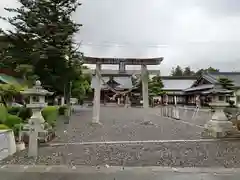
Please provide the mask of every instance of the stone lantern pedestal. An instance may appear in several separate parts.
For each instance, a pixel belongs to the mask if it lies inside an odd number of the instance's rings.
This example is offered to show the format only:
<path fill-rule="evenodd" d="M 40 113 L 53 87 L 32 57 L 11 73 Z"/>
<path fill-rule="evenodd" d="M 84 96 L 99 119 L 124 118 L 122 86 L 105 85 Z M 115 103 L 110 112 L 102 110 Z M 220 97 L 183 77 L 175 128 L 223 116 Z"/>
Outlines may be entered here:
<path fill-rule="evenodd" d="M 224 108 L 228 105 L 228 103 L 221 101 L 215 101 L 211 103 L 208 105 L 212 106 L 215 111 L 212 116 L 211 120 L 205 124 L 205 130 L 203 134 L 204 135 L 206 136 L 207 135 L 211 137 L 218 138 L 228 137 L 227 136 L 227 135 L 235 130 L 231 121 L 228 120 L 224 112 Z"/>
<path fill-rule="evenodd" d="M 43 133 L 44 135 L 48 133 L 45 129 L 44 127 L 45 125 L 45 121 L 41 113 L 42 109 L 47 106 L 47 103 L 45 103 L 45 96 L 48 95 L 52 95 L 53 93 L 46 90 L 42 88 L 41 83 L 40 81 L 36 81 L 35 86 L 32 88 L 21 92 L 21 94 L 22 94 L 30 98 L 29 100 L 29 104 L 27 104 L 27 108 L 31 109 L 33 113 L 31 117 L 28 122 L 28 127 L 26 128 L 30 131 L 28 132 L 29 140 L 29 144 L 28 155 L 36 157 L 38 154 L 38 146 L 39 134 Z"/>

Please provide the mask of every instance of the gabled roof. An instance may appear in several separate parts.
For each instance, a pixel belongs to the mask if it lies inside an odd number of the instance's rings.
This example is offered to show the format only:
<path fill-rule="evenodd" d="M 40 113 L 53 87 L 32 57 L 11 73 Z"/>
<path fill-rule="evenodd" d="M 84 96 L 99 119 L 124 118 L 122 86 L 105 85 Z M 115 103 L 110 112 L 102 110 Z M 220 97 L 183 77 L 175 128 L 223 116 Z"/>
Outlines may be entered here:
<path fill-rule="evenodd" d="M 181 91 L 185 89 L 190 88 L 192 84 L 196 81 L 196 77 L 182 77 L 166 76 L 162 76 L 162 81 L 164 86 L 163 90 L 174 90 Z"/>
<path fill-rule="evenodd" d="M 186 92 L 195 91 L 197 91 L 204 90 L 213 88 L 215 86 L 212 84 L 204 84 L 202 85 L 197 86 L 195 87 L 191 87 L 183 90 Z"/>
<path fill-rule="evenodd" d="M 203 78 L 210 82 L 210 83 L 214 84 L 218 84 L 219 77 L 220 78 L 227 78 L 233 81 L 234 86 L 239 87 L 240 87 L 240 72 L 210 72 L 212 73 L 207 73 L 203 74 Z"/>

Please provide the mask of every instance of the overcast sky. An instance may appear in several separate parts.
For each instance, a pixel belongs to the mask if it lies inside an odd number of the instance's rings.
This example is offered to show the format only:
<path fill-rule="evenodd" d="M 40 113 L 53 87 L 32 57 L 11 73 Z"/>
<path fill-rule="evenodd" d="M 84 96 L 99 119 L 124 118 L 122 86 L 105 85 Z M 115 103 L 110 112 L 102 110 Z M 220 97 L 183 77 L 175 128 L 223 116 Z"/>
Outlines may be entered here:
<path fill-rule="evenodd" d="M 78 10 L 74 16 L 75 20 L 83 24 L 83 27 L 76 37 L 77 41 L 82 43 L 82 50 L 86 55 L 106 57 L 152 57 L 163 56 L 164 60 L 160 66 L 152 68 L 161 70 L 164 75 L 168 74 L 172 66 L 180 65 L 183 66 L 190 66 L 195 69 L 211 66 L 221 69 L 223 71 L 235 71 L 240 70 L 240 0 L 82 0 L 83 5 Z M 8 6 L 13 7 L 17 6 L 16 0 L 9 0 L 7 1 L 0 1 L 1 8 Z M 0 15 L 7 15 L 4 11 L 0 10 Z M 8 27 L 6 23 L 2 23 L 1 27 Z"/>

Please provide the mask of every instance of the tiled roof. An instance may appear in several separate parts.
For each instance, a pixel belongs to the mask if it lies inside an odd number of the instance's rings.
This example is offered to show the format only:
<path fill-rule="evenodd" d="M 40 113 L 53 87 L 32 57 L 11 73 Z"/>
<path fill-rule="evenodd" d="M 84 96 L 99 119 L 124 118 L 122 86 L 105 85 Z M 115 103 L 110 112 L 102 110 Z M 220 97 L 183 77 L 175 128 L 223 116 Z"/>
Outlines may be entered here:
<path fill-rule="evenodd" d="M 205 85 L 200 85 L 195 87 L 184 89 L 185 92 L 196 91 L 200 90 L 209 89 L 213 88 L 215 86 L 212 84 L 203 84 Z"/>
<path fill-rule="evenodd" d="M 114 81 L 115 81 L 120 84 L 119 87 L 126 89 L 132 88 L 132 84 L 131 77 L 114 77 Z M 96 87 L 96 78 L 94 75 L 92 78 L 91 87 L 94 88 Z M 105 82 L 107 83 L 109 81 L 109 77 L 102 77 Z M 101 80 L 101 88 L 106 88 L 106 87 Z"/>
<path fill-rule="evenodd" d="M 233 82 L 236 87 L 240 87 L 240 72 L 215 72 L 213 73 L 209 73 L 203 74 L 203 78 L 204 78 L 214 84 L 218 84 L 218 79 L 221 78 L 227 78 L 233 81 Z"/>
<path fill-rule="evenodd" d="M 177 78 L 169 77 L 165 77 L 165 75 L 162 79 L 164 86 L 163 90 L 173 91 L 173 90 L 177 91 L 181 91 L 186 89 L 190 87 L 194 83 L 195 79 L 195 78 L 190 77 L 192 78 L 187 79 L 183 77 L 184 78 L 175 77 Z M 124 89 L 132 88 L 133 85 L 132 84 L 131 77 L 118 76 L 113 79 L 121 85 L 117 86 L 119 88 L 126 88 Z M 93 75 L 92 80 L 91 87 L 94 88 L 96 87 L 96 77 L 94 76 Z M 105 82 L 109 81 L 109 77 L 105 76 L 103 76 L 103 78 Z M 106 86 L 104 86 L 102 80 L 101 82 L 101 88 L 106 88 Z"/>
<path fill-rule="evenodd" d="M 202 94 L 217 94 L 219 93 L 222 94 L 220 93 L 225 94 L 229 94 L 233 92 L 234 91 L 223 89 L 209 89 L 211 90 L 203 91 Z"/>
<path fill-rule="evenodd" d="M 162 89 L 167 90 L 183 90 L 188 88 L 191 87 L 192 84 L 194 83 L 195 79 L 162 79 L 163 85 L 164 83 L 164 88 Z"/>

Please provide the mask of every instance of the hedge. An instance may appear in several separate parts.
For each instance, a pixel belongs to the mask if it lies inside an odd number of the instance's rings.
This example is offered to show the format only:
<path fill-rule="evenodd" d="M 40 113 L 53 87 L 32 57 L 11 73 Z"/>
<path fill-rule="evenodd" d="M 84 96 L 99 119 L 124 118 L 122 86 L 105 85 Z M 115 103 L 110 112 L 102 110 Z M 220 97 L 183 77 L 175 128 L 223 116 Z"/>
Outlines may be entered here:
<path fill-rule="evenodd" d="M 64 106 L 60 106 L 58 110 L 59 111 L 59 115 L 65 115 L 65 111 L 69 108 L 65 105 Z"/>
<path fill-rule="evenodd" d="M 0 124 L 0 130 L 3 130 L 10 129 L 7 125 L 3 124 Z"/>
<path fill-rule="evenodd" d="M 9 114 L 16 115 L 19 113 L 22 108 L 20 107 L 13 107 L 9 106 L 11 107 L 7 107 L 7 110 Z"/>
<path fill-rule="evenodd" d="M 56 106 L 48 106 L 44 108 L 41 113 L 42 113 L 42 115 L 46 122 L 50 124 L 50 125 L 54 127 L 56 123 L 56 121 L 58 117 L 59 113 L 58 111 L 58 107 Z"/>
<path fill-rule="evenodd" d="M 8 114 L 7 117 L 7 118 L 4 123 L 6 125 L 10 128 L 12 128 L 16 125 L 22 123 L 22 119 L 19 117 L 15 115 Z"/>
<path fill-rule="evenodd" d="M 4 105 L 0 105 L 0 123 L 2 123 L 2 124 L 6 121 L 8 113 L 6 107 Z"/>

